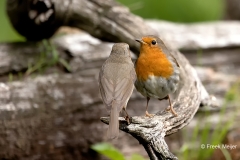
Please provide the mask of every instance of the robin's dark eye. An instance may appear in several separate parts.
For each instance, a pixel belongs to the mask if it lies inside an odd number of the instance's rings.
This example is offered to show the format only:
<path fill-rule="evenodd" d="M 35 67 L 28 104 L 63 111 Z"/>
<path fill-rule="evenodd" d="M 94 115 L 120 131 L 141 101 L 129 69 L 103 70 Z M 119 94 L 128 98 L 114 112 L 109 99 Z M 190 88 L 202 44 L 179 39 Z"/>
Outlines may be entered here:
<path fill-rule="evenodd" d="M 151 43 L 154 45 L 157 43 L 154 39 Z"/>

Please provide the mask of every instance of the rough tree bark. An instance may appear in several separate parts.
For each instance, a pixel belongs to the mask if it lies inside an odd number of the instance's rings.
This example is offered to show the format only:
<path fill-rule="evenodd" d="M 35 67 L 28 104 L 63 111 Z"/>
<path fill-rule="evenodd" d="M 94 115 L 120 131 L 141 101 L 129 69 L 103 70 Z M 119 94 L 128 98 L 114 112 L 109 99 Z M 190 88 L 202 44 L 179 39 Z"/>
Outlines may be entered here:
<path fill-rule="evenodd" d="M 134 51 L 138 50 L 138 46 L 134 39 L 145 35 L 153 34 L 157 36 L 157 32 L 149 26 L 140 18 L 132 14 L 124 7 L 111 0 L 70 0 L 60 0 L 56 1 L 46 0 L 39 0 L 17 1 L 9 0 L 7 4 L 8 8 L 7 10 L 11 21 L 16 29 L 29 40 L 38 40 L 50 37 L 56 30 L 60 26 L 65 25 L 79 28 L 85 30 L 95 37 L 105 40 L 116 42 L 123 41 L 129 44 Z M 74 79 L 74 77 L 70 76 L 77 83 L 67 92 L 56 89 L 55 86 L 60 85 L 67 85 L 66 77 L 60 77 L 50 78 L 47 82 L 42 80 L 41 78 L 37 78 L 29 89 L 32 92 L 26 95 L 27 102 L 18 103 L 12 104 L 13 99 L 17 99 L 24 95 L 21 94 L 27 86 L 28 81 L 24 84 L 18 85 L 18 83 L 8 84 L 10 86 L 2 85 L 2 95 L 7 97 L 3 98 L 3 107 L 6 112 L 2 112 L 2 119 L 3 126 L 8 128 L 10 134 L 24 136 L 29 135 L 32 137 L 36 132 L 38 127 L 47 125 L 50 128 L 57 124 L 58 120 L 71 120 L 64 115 L 68 110 L 61 110 L 65 103 L 71 101 L 71 98 L 77 98 L 72 95 L 80 95 L 88 87 L 78 87 L 78 90 L 72 91 L 78 86 L 83 86 L 84 79 Z M 182 54 L 172 48 L 172 52 L 178 61 L 182 69 L 181 76 L 182 83 L 178 95 L 173 104 L 175 109 L 178 113 L 179 117 L 174 117 L 169 113 L 163 111 L 158 113 L 156 116 L 150 119 L 143 117 L 133 117 L 132 122 L 128 127 L 124 121 L 121 121 L 121 129 L 130 134 L 140 141 L 148 153 L 149 157 L 153 160 L 162 159 L 178 159 L 169 150 L 164 138 L 166 136 L 176 132 L 181 129 L 189 123 L 195 114 L 201 102 L 207 104 L 211 104 L 211 99 L 205 89 L 202 85 L 195 71 Z M 11 141 L 12 145 L 10 145 L 7 154 L 23 154 L 20 150 L 25 150 L 24 154 L 28 154 L 30 143 L 23 142 L 18 139 L 15 141 Z M 81 106 L 86 107 L 90 100 L 86 94 L 87 97 L 82 97 L 80 104 L 75 104 L 68 112 L 78 111 Z M 62 114 L 65 118 L 55 119 L 51 118 L 50 122 L 46 122 L 50 113 Z M 65 134 L 58 132 L 55 136 L 50 136 L 50 139 L 65 139 Z M 45 100 L 37 103 L 34 100 L 38 100 L 37 95 L 46 95 Z M 45 144 L 45 140 L 38 141 L 38 145 Z M 109 123 L 107 118 L 101 118 L 105 123 Z M 16 144 L 20 149 L 18 150 L 12 150 Z M 26 122 L 28 116 L 31 119 L 31 123 Z M 64 97 L 62 101 L 56 101 L 60 97 Z M 25 131 L 19 130 L 20 126 L 22 128 L 26 127 Z M 91 87 L 97 88 L 92 81 Z M 21 114 L 18 109 L 26 111 Z M 55 100 L 53 104 L 48 100 Z M 3 138 L 3 145 L 7 141 Z M 33 100 L 31 95 L 36 95 Z M 55 80 L 61 78 L 61 82 Z M 53 144 L 49 144 L 50 149 Z M 98 97 L 94 94 L 92 97 Z M 40 112 L 34 112 L 35 109 Z M 90 141 L 90 138 L 85 138 Z M 58 144 L 53 145 L 58 147 Z M 11 128 L 7 127 L 14 126 Z"/>

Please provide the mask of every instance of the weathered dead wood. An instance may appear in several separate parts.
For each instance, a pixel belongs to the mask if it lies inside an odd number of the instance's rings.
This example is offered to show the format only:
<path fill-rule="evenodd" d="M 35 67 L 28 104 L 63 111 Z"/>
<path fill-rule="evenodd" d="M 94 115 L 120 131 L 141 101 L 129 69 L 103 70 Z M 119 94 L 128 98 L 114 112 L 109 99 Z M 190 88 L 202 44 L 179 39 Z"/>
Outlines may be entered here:
<path fill-rule="evenodd" d="M 74 76 L 69 74 L 60 76 L 56 75 L 44 76 L 40 76 L 34 79 L 30 78 L 27 79 L 22 82 L 5 83 L 0 83 L 0 157 L 4 159 L 40 159 L 57 159 L 97 159 L 97 154 L 85 154 L 88 152 L 88 148 L 94 143 L 101 141 L 104 136 L 104 128 L 99 121 L 99 117 L 95 115 L 104 114 L 105 111 L 103 107 L 100 107 L 100 99 L 96 88 L 98 88 L 95 77 L 87 78 L 83 78 L 79 76 Z"/>
<path fill-rule="evenodd" d="M 38 45 L 37 43 L 33 43 L 29 42 L 30 43 L 15 43 L 9 44 L 6 43 L 0 44 L 0 60 L 1 58 L 0 67 L 0 75 L 7 74 L 11 72 L 17 72 L 22 71 L 25 69 L 27 69 L 28 65 L 32 65 L 36 63 L 39 59 L 40 55 L 40 53 L 44 51 L 44 50 L 43 46 Z"/>

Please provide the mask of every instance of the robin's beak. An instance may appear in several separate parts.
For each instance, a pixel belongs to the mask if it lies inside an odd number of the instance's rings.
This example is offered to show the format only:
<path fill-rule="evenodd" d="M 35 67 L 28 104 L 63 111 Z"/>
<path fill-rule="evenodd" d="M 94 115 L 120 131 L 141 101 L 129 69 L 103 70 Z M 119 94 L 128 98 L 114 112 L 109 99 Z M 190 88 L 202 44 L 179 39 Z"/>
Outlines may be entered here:
<path fill-rule="evenodd" d="M 142 44 L 144 42 L 140 39 L 136 39 L 136 41 Z"/>

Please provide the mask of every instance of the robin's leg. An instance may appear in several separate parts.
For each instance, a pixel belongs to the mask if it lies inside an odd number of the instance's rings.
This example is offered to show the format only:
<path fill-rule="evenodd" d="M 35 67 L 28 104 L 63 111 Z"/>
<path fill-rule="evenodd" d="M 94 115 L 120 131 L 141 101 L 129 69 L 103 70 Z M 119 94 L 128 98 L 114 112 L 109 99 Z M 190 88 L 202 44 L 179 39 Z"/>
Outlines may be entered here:
<path fill-rule="evenodd" d="M 147 117 L 153 117 L 155 115 L 153 114 L 149 114 L 147 110 L 148 110 L 148 104 L 150 99 L 151 98 L 147 97 L 147 103 L 145 115 Z"/>
<path fill-rule="evenodd" d="M 130 118 L 126 110 L 125 106 L 124 105 L 123 109 L 126 115 L 125 120 L 126 120 L 129 125 L 130 123 Z"/>
<path fill-rule="evenodd" d="M 171 102 L 169 94 L 167 97 L 169 101 L 169 105 L 171 105 L 165 110 L 170 111 L 171 111 L 171 113 L 175 116 L 177 116 L 177 114 L 173 108 Z"/>

